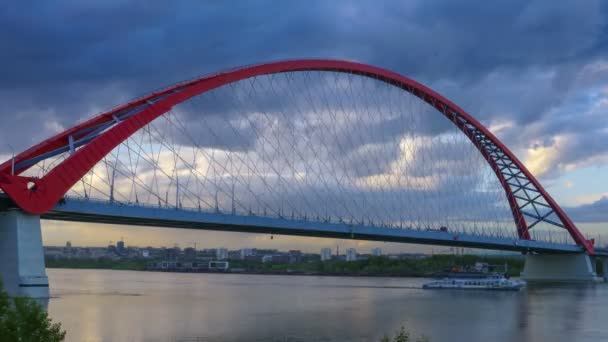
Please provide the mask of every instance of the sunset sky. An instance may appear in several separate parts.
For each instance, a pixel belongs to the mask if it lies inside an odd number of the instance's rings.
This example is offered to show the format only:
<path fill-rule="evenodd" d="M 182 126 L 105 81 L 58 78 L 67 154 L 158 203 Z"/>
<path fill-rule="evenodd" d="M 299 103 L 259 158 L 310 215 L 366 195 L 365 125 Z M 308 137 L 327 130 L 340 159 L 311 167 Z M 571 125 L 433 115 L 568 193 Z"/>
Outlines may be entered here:
<path fill-rule="evenodd" d="M 0 13 L 0 101 L 1 105 L 0 152 L 4 159 L 54 134 L 73 126 L 76 122 L 161 87 L 199 75 L 243 65 L 283 59 L 308 58 L 348 59 L 382 67 L 412 78 L 443 94 L 482 122 L 515 152 L 584 231 L 595 234 L 608 231 L 608 5 L 600 1 L 515 1 L 503 2 L 473 1 L 465 3 L 434 1 L 393 1 L 379 5 L 374 1 L 249 1 L 245 2 L 203 1 L 131 1 L 130 5 L 115 1 L 11 2 Z M 43 234 L 45 245 L 63 245 L 67 239 L 74 245 L 105 245 L 123 238 L 128 245 L 181 246 L 244 248 L 249 247 L 318 251 L 322 247 L 355 247 L 363 253 L 377 246 L 387 251 L 431 251 L 431 247 L 307 238 L 230 233 L 85 224 L 44 221 Z"/>

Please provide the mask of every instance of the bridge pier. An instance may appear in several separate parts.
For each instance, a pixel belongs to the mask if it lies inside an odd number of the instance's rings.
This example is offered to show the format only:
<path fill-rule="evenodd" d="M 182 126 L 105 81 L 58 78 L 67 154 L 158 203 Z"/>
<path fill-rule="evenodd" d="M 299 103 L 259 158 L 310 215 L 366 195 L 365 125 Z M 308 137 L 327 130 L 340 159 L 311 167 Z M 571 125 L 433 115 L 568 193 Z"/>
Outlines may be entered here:
<path fill-rule="evenodd" d="M 602 274 L 601 274 L 605 282 L 608 282 L 608 258 L 601 258 L 602 272 Z"/>
<path fill-rule="evenodd" d="M 46 275 L 44 256 L 41 233 L 40 217 L 36 215 L 28 215 L 19 210 L 12 210 L 0 211 L 0 278 L 6 291 L 12 296 L 28 296 L 34 298 L 49 298 L 49 292 L 48 279 Z"/>
<path fill-rule="evenodd" d="M 589 255 L 583 253 L 579 254 L 527 254 L 525 262 L 524 269 L 521 275 L 524 280 L 534 282 L 593 282 L 599 280 L 595 268 L 595 262 Z"/>

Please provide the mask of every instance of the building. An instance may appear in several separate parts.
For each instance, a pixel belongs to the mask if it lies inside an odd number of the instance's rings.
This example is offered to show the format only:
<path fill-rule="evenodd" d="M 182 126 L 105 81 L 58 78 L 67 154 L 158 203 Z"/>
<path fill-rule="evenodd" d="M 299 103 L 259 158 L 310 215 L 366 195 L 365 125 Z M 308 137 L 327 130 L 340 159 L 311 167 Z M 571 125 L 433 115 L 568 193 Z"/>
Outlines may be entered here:
<path fill-rule="evenodd" d="M 58 259 L 64 257 L 63 248 L 64 247 L 45 246 L 44 248 L 44 252 L 45 258 L 49 258 Z"/>
<path fill-rule="evenodd" d="M 356 261 L 357 259 L 357 254 L 356 249 L 352 248 L 348 248 L 346 252 L 346 261 Z"/>
<path fill-rule="evenodd" d="M 229 269 L 229 262 L 227 261 L 210 261 L 208 265 L 208 269 L 214 271 L 212 270 L 219 271 L 228 271 Z"/>
<path fill-rule="evenodd" d="M 116 256 L 117 252 L 116 246 L 112 244 L 109 244 L 107 248 L 107 252 L 108 256 Z"/>
<path fill-rule="evenodd" d="M 279 253 L 281 254 L 276 254 L 272 255 L 272 262 L 274 263 L 285 264 L 290 263 L 292 262 L 292 258 L 290 255 L 283 253 Z"/>
<path fill-rule="evenodd" d="M 226 260 L 228 257 L 228 250 L 225 248 L 218 248 L 216 251 L 216 259 L 219 260 Z"/>
<path fill-rule="evenodd" d="M 181 249 L 178 247 L 172 247 L 174 248 L 170 248 L 166 249 L 166 258 L 169 260 L 177 260 L 179 257 L 181 253 Z"/>
<path fill-rule="evenodd" d="M 121 240 L 116 243 L 116 249 L 118 254 L 123 254 L 125 250 L 125 246 L 124 241 Z"/>
<path fill-rule="evenodd" d="M 265 263 L 271 263 L 273 259 L 273 256 L 271 255 L 264 255 L 262 258 L 262 262 Z"/>
<path fill-rule="evenodd" d="M 247 259 L 249 257 L 255 256 L 253 249 L 249 248 L 244 248 L 240 250 L 240 258 L 243 260 Z"/>
<path fill-rule="evenodd" d="M 371 251 L 371 255 L 374 256 L 380 256 L 382 255 L 382 251 L 381 248 L 373 248 Z"/>
<path fill-rule="evenodd" d="M 289 259 L 289 263 L 297 263 L 302 261 L 302 252 L 299 250 L 290 250 L 288 253 Z"/>
<path fill-rule="evenodd" d="M 332 252 L 331 248 L 323 248 L 322 247 L 320 257 L 321 255 L 321 261 L 328 261 L 332 259 Z"/>
<path fill-rule="evenodd" d="M 213 260 L 217 259 L 217 255 L 218 251 L 216 249 L 212 248 L 213 249 L 204 249 L 197 252 L 197 258 L 202 259 L 209 260 Z M 227 255 L 227 250 L 226 253 Z"/>
<path fill-rule="evenodd" d="M 228 257 L 229 261 L 231 258 L 232 260 L 236 259 L 240 259 L 240 250 L 234 250 L 232 251 L 228 251 Z"/>
<path fill-rule="evenodd" d="M 196 257 L 196 251 L 194 248 L 190 247 L 183 249 L 183 258 L 187 260 L 194 260 Z"/>
<path fill-rule="evenodd" d="M 70 241 L 67 241 L 65 246 L 63 250 L 63 256 L 66 257 L 71 257 L 74 251 L 73 249 Z"/>

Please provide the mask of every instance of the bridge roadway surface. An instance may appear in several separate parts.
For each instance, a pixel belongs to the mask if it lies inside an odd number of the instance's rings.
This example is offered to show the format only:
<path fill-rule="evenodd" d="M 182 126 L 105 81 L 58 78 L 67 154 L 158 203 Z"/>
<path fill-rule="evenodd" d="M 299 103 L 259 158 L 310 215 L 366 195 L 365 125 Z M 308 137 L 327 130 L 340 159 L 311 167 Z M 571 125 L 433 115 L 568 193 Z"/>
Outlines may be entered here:
<path fill-rule="evenodd" d="M 66 221 L 114 224 L 137 226 L 150 226 L 174 228 L 194 229 L 301 236 L 378 241 L 436 245 L 523 252 L 552 253 L 583 253 L 583 248 L 574 244 L 564 244 L 530 240 L 525 240 L 470 234 L 382 227 L 366 225 L 353 225 L 346 223 L 267 217 L 171 208 L 67 197 L 46 214 L 40 216 L 44 219 Z M 595 248 L 595 256 L 608 256 L 608 248 Z M 2 195 L 3 208 L 12 207 L 9 199 Z"/>

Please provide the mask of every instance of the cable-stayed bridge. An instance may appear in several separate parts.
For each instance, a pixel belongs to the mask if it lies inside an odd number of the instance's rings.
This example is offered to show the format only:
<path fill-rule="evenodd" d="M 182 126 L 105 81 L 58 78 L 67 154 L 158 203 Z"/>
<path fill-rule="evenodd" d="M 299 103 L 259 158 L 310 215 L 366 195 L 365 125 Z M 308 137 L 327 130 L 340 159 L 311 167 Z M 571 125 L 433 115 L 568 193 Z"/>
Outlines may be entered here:
<path fill-rule="evenodd" d="M 45 287 L 39 227 L 39 217 L 60 220 L 203 229 L 419 243 L 517 251 L 529 254 L 528 278 L 587 280 L 597 275 L 591 257 L 608 256 L 608 251 L 597 246 L 584 235 L 526 167 L 492 132 L 454 103 L 420 83 L 393 72 L 360 63 L 329 60 L 292 60 L 249 66 L 204 76 L 163 89 L 91 118 L 24 151 L 0 165 L 0 187 L 5 194 L 0 239 L 5 255 L 17 261 L 3 270 L 3 277 L 14 276 L 16 285 L 26 288 Z"/>

